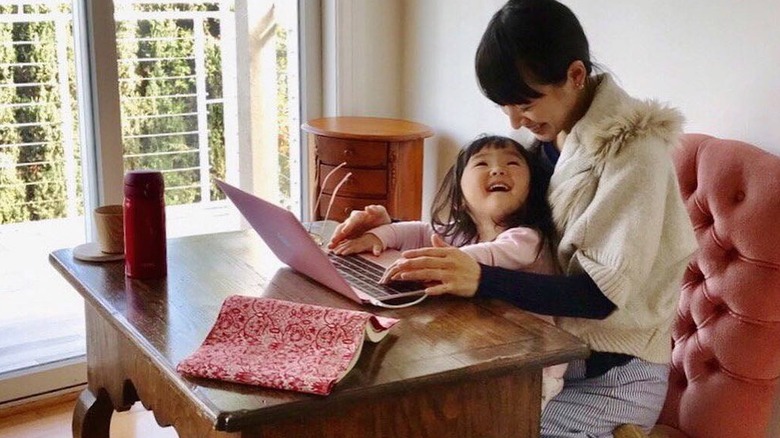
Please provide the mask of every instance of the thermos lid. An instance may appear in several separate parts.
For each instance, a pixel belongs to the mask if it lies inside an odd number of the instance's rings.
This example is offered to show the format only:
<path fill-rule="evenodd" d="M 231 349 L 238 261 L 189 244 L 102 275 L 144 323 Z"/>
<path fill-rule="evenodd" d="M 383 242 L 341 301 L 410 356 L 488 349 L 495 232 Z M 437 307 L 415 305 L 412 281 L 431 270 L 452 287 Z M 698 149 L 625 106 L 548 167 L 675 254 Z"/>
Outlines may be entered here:
<path fill-rule="evenodd" d="M 162 197 L 164 190 L 164 180 L 161 172 L 153 170 L 134 170 L 126 173 L 124 179 L 124 189 L 125 195 L 131 195 L 148 197 L 157 196 Z"/>

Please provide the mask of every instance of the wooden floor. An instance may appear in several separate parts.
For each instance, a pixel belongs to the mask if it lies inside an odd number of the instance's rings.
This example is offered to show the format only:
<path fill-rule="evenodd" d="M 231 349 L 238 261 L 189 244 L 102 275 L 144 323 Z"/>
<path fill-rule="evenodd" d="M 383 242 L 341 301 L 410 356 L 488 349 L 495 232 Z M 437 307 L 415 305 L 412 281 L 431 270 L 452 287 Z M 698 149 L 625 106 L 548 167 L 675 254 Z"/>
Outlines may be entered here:
<path fill-rule="evenodd" d="M 59 438 L 71 437 L 71 420 L 76 394 L 71 394 L 54 401 L 36 403 L 29 406 L 20 406 L 0 411 L 0 438 Z M 151 412 L 145 410 L 140 403 L 136 403 L 128 412 L 114 413 L 111 426 L 111 438 L 174 438 L 178 436 L 172 427 L 162 428 L 157 425 Z"/>

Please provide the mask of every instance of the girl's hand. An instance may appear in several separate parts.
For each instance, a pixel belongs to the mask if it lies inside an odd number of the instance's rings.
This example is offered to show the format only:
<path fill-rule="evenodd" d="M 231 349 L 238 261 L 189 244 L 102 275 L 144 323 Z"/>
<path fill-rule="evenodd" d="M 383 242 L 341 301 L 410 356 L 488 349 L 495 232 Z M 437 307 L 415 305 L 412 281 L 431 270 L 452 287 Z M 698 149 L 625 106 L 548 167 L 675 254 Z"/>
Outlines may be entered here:
<path fill-rule="evenodd" d="M 437 235 L 433 235 L 431 240 L 433 247 L 405 251 L 402 258 L 398 260 L 386 270 L 383 280 L 385 282 L 393 280 L 408 281 L 420 281 L 433 284 L 425 290 L 430 295 L 440 295 L 446 293 L 466 297 L 472 297 L 476 292 L 481 274 L 481 268 L 475 260 L 459 249 L 448 245 Z"/>
<path fill-rule="evenodd" d="M 353 210 L 348 218 L 336 227 L 328 245 L 328 249 L 334 249 L 343 241 L 349 239 L 354 239 L 362 235 L 371 229 L 378 226 L 391 223 L 391 219 L 385 207 L 380 205 L 370 205 L 361 210 Z"/>
<path fill-rule="evenodd" d="M 375 235 L 370 233 L 366 233 L 359 237 L 354 239 L 347 239 L 343 240 L 332 249 L 332 252 L 338 255 L 347 255 L 371 251 L 375 256 L 379 256 L 384 249 L 383 244 L 379 238 Z"/>

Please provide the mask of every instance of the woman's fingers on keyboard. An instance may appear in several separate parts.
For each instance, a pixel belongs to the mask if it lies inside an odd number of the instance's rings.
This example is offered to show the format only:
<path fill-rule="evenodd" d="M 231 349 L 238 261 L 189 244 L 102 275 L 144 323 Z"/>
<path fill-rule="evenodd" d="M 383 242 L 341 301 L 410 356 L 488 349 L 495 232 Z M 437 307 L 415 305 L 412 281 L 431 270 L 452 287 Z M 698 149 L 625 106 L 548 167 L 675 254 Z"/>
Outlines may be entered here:
<path fill-rule="evenodd" d="M 393 278 L 399 271 L 399 263 L 401 259 L 398 259 L 389 266 L 386 269 L 381 279 L 380 280 L 380 284 L 384 284 L 388 283 L 393 280 L 396 280 Z"/>

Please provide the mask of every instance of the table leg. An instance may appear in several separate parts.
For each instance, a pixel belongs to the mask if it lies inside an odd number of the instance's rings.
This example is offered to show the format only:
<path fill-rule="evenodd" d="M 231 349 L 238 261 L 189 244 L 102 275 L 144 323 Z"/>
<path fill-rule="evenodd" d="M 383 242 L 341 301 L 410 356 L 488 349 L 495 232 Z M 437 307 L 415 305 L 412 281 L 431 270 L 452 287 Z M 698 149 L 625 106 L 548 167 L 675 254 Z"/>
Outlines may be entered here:
<path fill-rule="evenodd" d="M 180 437 L 215 438 L 237 437 L 241 435 L 215 431 L 213 420 L 173 381 L 175 374 L 152 360 L 149 353 L 138 345 L 125 333 L 113 325 L 88 303 L 85 308 L 87 339 L 88 389 L 83 392 L 74 411 L 73 424 L 74 437 L 81 438 L 89 437 L 108 438 L 112 411 L 126 411 L 139 399 L 146 408 L 152 411 L 158 424 L 164 427 L 173 426 Z"/>
<path fill-rule="evenodd" d="M 72 432 L 74 438 L 108 438 L 111 419 L 114 409 L 108 395 L 104 392 L 100 392 L 96 397 L 90 389 L 85 389 L 81 393 L 74 409 L 72 424 Z"/>

